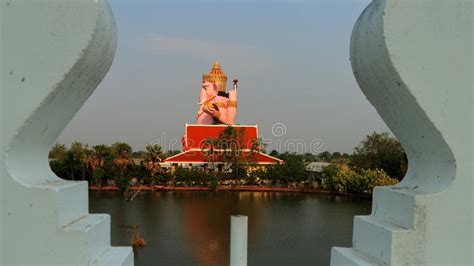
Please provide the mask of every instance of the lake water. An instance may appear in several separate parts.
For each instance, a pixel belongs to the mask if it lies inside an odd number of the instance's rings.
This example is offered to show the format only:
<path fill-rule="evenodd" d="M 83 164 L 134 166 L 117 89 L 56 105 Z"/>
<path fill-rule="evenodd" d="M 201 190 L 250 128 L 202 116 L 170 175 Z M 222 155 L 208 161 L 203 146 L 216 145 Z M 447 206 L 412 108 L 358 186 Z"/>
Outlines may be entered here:
<path fill-rule="evenodd" d="M 135 249 L 135 265 L 229 265 L 230 216 L 236 214 L 248 215 L 249 224 L 248 249 L 248 265 L 328 265 L 330 258 L 330 247 L 335 246 L 351 246 L 353 219 L 354 215 L 369 214 L 371 205 L 370 200 L 316 194 L 261 192 L 142 192 L 131 202 L 126 202 L 119 192 L 90 192 L 90 211 L 94 213 L 108 213 L 112 215 L 112 245 L 130 245 L 133 231 L 128 225 L 139 225 L 139 231 L 147 243 L 146 247 Z"/>

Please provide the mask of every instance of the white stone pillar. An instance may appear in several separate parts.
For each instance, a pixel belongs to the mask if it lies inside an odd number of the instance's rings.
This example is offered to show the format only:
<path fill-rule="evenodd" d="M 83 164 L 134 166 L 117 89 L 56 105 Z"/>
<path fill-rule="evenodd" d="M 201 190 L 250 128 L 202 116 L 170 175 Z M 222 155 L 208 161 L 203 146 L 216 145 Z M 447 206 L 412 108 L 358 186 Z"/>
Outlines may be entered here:
<path fill-rule="evenodd" d="M 247 264 L 248 227 L 248 217 L 241 215 L 232 215 L 231 218 L 231 228 L 230 251 L 230 266 L 246 266 Z"/>
<path fill-rule="evenodd" d="M 472 0 L 374 0 L 363 13 L 354 28 L 351 46 L 351 59 L 354 72 L 361 89 L 402 144 L 409 158 L 409 170 L 402 182 L 392 187 L 375 187 L 371 216 L 355 216 L 352 248 L 332 248 L 331 265 L 352 264 L 395 264 L 448 265 L 473 263 L 473 182 L 473 120 L 472 17 Z"/>
<path fill-rule="evenodd" d="M 1 31 L 0 108 L 0 168 L 1 220 L 0 264 L 15 265 L 33 264 L 52 265 L 133 265 L 133 254 L 130 248 L 110 248 L 110 216 L 88 213 L 88 192 L 86 183 L 60 180 L 49 168 L 48 152 L 60 133 L 107 73 L 114 56 L 116 45 L 116 32 L 112 12 L 105 0 L 85 0 L 63 1 L 39 0 L 30 1 L 14 0 L 2 0 L 0 4 Z"/>

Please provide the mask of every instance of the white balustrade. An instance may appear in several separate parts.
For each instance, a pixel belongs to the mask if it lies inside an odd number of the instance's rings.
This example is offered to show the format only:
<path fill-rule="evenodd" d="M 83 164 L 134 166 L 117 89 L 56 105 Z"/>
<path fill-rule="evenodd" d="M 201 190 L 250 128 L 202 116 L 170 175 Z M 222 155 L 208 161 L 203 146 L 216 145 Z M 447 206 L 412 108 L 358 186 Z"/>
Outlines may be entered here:
<path fill-rule="evenodd" d="M 363 92 L 402 144 L 408 156 L 409 169 L 402 182 L 392 187 L 379 187 L 374 190 L 372 214 L 368 216 L 356 216 L 354 221 L 353 248 L 332 248 L 331 265 L 393 264 L 398 265 L 449 265 L 473 263 L 473 157 L 473 85 L 472 0 L 374 0 L 363 13 L 354 28 L 351 44 L 351 60 L 355 76 Z"/>
<path fill-rule="evenodd" d="M 364 93 L 405 148 L 409 161 L 409 170 L 403 181 L 394 187 L 375 188 L 372 215 L 355 217 L 352 248 L 332 248 L 331 264 L 472 264 L 473 236 L 472 178 L 473 158 L 472 10 L 472 0 L 374 0 L 361 16 L 354 29 L 351 50 L 351 59 L 355 75 Z M 1 53 L 0 165 L 1 221 L 0 264 L 133 265 L 132 248 L 110 247 L 110 216 L 88 213 L 87 183 L 64 181 L 55 176 L 49 168 L 47 154 L 57 137 L 103 78 L 112 63 L 116 44 L 115 26 L 110 8 L 104 0 L 53 1 L 49 0 L 21 1 L 5 0 L 0 3 Z"/>
<path fill-rule="evenodd" d="M 31 1 L 3 0 L 0 4 L 1 42 L 0 135 L 0 193 L 1 223 L 0 264 L 15 265 L 33 264 L 52 265 L 133 265 L 133 255 L 131 247 L 110 247 L 110 216 L 103 214 L 88 214 L 88 190 L 86 182 L 65 181 L 55 176 L 48 164 L 48 152 L 61 132 L 104 77 L 112 62 L 116 47 L 116 33 L 113 15 L 105 0 L 83 0 L 65 1 L 37 0 Z"/>

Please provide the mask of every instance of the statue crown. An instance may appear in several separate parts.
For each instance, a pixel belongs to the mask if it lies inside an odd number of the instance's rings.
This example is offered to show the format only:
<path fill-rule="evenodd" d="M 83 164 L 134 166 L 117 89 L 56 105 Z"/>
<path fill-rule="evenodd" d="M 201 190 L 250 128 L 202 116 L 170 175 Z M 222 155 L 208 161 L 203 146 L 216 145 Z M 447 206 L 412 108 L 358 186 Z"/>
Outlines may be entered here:
<path fill-rule="evenodd" d="M 218 84 L 219 90 L 225 92 L 226 90 L 227 76 L 222 70 L 220 65 L 218 61 L 216 61 L 213 66 L 211 70 L 208 74 L 204 74 L 202 78 L 203 82 L 210 82 Z"/>

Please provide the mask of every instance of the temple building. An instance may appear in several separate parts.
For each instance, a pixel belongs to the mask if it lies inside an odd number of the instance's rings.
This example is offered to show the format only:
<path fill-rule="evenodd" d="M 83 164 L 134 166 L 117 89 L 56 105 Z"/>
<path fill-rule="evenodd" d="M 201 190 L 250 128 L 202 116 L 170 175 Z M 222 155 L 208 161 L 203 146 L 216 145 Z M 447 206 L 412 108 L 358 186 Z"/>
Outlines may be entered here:
<path fill-rule="evenodd" d="M 226 88 L 228 77 L 222 70 L 219 63 L 215 62 L 210 72 L 203 75 L 198 106 L 198 110 L 195 124 L 185 124 L 185 133 L 182 139 L 182 144 L 183 152 L 165 159 L 164 163 L 170 165 L 185 167 L 201 166 L 205 168 L 210 167 L 215 167 L 219 169 L 229 163 L 229 157 L 246 163 L 260 165 L 281 163 L 281 160 L 261 152 L 259 142 L 257 125 L 244 125 L 236 124 L 237 106 L 237 87 L 238 79 L 233 79 L 233 89 L 227 92 Z"/>

